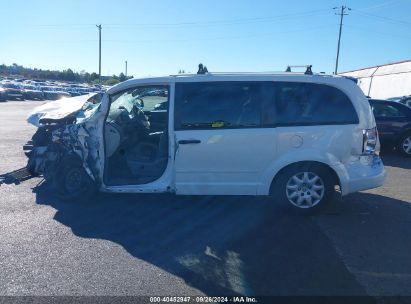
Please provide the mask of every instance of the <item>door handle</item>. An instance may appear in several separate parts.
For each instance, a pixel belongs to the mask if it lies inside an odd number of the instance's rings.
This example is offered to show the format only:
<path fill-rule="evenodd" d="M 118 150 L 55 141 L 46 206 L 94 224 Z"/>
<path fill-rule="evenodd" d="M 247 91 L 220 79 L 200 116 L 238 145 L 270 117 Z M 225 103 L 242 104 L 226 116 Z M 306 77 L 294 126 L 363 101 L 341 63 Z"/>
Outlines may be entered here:
<path fill-rule="evenodd" d="M 179 139 L 178 144 L 197 144 L 201 143 L 201 140 L 195 139 L 191 139 L 187 140 L 180 140 Z"/>

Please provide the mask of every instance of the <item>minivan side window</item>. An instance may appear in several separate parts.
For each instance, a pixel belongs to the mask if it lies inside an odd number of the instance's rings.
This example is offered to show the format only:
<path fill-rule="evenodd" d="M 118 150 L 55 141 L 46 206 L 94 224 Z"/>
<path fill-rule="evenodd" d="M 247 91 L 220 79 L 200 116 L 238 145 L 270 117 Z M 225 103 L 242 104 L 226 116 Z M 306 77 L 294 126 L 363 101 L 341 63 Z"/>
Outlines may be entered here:
<path fill-rule="evenodd" d="M 356 124 L 359 122 L 357 114 L 349 98 L 343 92 L 336 88 L 328 85 L 309 83 L 287 82 L 274 82 L 274 99 L 269 103 L 264 105 L 264 113 L 263 126 L 268 127 L 272 126 L 317 125 Z"/>
<path fill-rule="evenodd" d="M 175 130 L 205 129 L 249 128 L 261 127 L 261 97 L 265 92 L 264 88 L 265 82 L 200 82 L 198 83 L 176 83 L 175 112 Z"/>

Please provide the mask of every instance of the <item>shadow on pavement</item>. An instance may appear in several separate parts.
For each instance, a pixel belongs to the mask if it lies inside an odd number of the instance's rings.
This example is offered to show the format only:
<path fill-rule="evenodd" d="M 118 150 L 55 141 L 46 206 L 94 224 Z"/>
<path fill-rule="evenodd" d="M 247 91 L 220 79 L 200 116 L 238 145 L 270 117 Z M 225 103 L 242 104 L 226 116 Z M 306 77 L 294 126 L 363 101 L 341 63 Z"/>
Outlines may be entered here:
<path fill-rule="evenodd" d="M 383 159 L 383 164 L 386 166 L 396 167 L 406 169 L 411 169 L 411 158 L 403 156 L 397 155 L 399 154 L 395 151 L 384 151 L 381 155 L 382 161 Z"/>
<path fill-rule="evenodd" d="M 365 295 L 365 291 L 348 271 L 340 259 L 330 241 L 311 217 L 294 214 L 276 204 L 268 198 L 246 197 L 212 197 L 202 196 L 181 197 L 170 195 L 122 195 L 102 194 L 89 204 L 63 203 L 53 196 L 51 188 L 45 183 L 34 189 L 37 196 L 37 203 L 50 205 L 56 209 L 55 220 L 71 228 L 74 234 L 81 237 L 109 240 L 120 245 L 136 258 L 144 260 L 183 279 L 190 285 L 209 295 Z"/>
<path fill-rule="evenodd" d="M 365 192 L 348 195 L 340 204 L 335 204 L 330 212 L 317 216 L 315 220 L 326 234 L 332 239 L 337 249 L 343 253 L 343 258 L 350 267 L 350 271 L 355 275 L 360 282 L 367 285 L 367 292 L 373 295 L 394 296 L 411 296 L 411 261 L 410 257 L 411 247 L 411 203 L 381 195 Z M 399 303 L 406 303 L 409 298 Z"/>

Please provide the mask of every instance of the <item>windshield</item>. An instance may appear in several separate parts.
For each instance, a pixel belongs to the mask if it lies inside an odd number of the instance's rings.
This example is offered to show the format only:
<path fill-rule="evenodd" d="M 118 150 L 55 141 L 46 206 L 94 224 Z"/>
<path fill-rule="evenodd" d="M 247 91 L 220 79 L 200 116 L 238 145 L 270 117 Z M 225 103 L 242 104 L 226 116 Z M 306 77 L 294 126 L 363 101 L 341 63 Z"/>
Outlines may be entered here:
<path fill-rule="evenodd" d="M 112 96 L 111 100 L 112 100 L 110 108 L 112 109 L 109 114 L 108 117 L 109 120 L 116 120 L 116 117 L 121 113 L 126 113 L 130 118 L 134 117 L 135 113 L 135 109 L 142 109 L 144 106 L 143 102 L 140 96 L 136 91 L 137 90 L 131 89 L 133 90 L 129 90 L 117 94 Z"/>
<path fill-rule="evenodd" d="M 101 94 L 96 94 L 90 97 L 83 106 L 81 110 L 79 112 L 76 117 L 77 123 L 80 123 L 92 117 L 96 113 L 99 111 L 102 98 L 104 94 L 100 93 Z"/>

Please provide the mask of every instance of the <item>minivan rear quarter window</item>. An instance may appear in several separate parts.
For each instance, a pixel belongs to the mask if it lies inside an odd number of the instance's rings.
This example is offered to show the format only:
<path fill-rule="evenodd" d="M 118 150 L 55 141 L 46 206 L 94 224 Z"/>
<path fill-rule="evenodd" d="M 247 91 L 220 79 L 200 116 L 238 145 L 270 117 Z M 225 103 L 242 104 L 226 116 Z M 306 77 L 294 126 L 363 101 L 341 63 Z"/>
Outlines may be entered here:
<path fill-rule="evenodd" d="M 264 105 L 263 126 L 282 126 L 305 125 L 323 125 L 346 124 L 356 124 L 359 122 L 357 114 L 348 96 L 337 88 L 328 85 L 309 83 L 287 82 L 274 82 L 274 98 L 270 101 L 264 100 Z"/>

